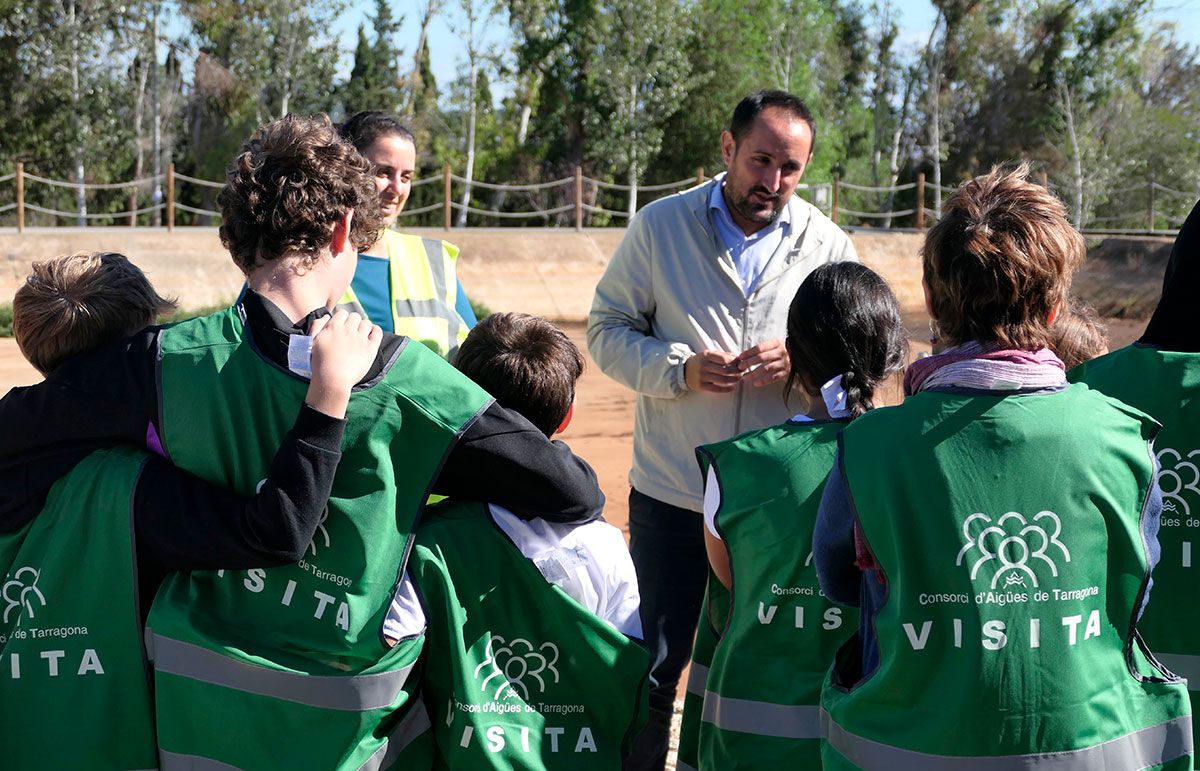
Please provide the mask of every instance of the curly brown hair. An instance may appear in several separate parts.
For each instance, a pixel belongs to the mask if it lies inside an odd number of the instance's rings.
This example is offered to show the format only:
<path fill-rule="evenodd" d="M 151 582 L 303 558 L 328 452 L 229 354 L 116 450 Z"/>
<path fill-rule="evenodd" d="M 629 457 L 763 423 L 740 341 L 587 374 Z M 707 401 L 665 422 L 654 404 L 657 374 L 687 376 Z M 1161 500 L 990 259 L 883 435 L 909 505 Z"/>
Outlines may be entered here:
<path fill-rule="evenodd" d="M 1063 203 L 1042 186 L 1029 182 L 1027 163 L 1010 169 L 996 168 L 963 184 L 945 203 L 939 222 L 930 230 L 922 250 L 924 274 L 933 313 L 941 333 L 952 344 L 975 341 L 1028 350 L 1043 348 L 1052 340 L 1047 318 L 1053 309 L 1066 303 L 1073 273 L 1086 255 L 1083 236 L 1071 226 Z"/>
<path fill-rule="evenodd" d="M 375 241 L 381 228 L 379 205 L 370 164 L 338 133 L 326 114 L 311 117 L 287 116 L 259 127 L 226 169 L 226 184 L 217 197 L 223 219 L 219 232 L 221 240 L 242 272 L 248 274 L 257 266 L 293 252 L 305 255 L 309 264 L 315 263 L 331 241 L 333 225 L 348 211 L 353 211 L 350 240 L 357 249 L 363 250 Z"/>

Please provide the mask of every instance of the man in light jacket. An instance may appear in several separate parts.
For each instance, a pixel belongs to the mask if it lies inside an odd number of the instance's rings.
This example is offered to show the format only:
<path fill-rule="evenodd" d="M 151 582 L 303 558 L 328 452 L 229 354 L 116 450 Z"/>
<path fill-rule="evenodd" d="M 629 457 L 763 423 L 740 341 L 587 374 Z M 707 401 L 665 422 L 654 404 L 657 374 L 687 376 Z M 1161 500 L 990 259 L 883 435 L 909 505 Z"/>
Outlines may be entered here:
<path fill-rule="evenodd" d="M 791 414 L 783 401 L 782 384 L 790 365 L 783 341 L 788 307 L 804 278 L 821 263 L 858 259 L 849 238 L 814 206 L 792 195 L 812 155 L 817 130 L 811 112 L 799 98 L 782 91 L 759 91 L 739 102 L 720 142 L 727 172 L 707 183 L 650 204 L 635 216 L 597 287 L 588 323 L 588 350 L 604 373 L 638 392 L 629 498 L 631 547 L 642 598 L 642 625 L 654 660 L 650 723 L 634 750 L 630 768 L 663 769 L 677 683 L 690 652 L 707 575 L 702 519 L 703 483 L 693 448 L 786 420 Z"/>

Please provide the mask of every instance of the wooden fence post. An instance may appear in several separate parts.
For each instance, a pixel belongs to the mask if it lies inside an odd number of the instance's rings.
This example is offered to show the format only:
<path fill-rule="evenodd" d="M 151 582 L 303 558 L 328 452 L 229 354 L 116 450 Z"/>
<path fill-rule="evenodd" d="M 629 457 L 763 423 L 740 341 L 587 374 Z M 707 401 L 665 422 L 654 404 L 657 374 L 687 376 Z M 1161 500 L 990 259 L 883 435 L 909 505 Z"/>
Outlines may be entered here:
<path fill-rule="evenodd" d="M 450 164 L 446 163 L 443 168 L 444 196 L 443 213 L 444 211 L 444 229 L 448 231 L 451 229 L 452 221 L 452 207 L 451 203 L 452 189 L 452 172 Z"/>
<path fill-rule="evenodd" d="M 129 227 L 136 227 L 137 223 L 137 215 L 134 213 L 137 208 L 137 201 L 138 199 L 136 186 L 131 189 L 129 197 L 129 207 L 130 211 L 128 223 Z"/>
<path fill-rule="evenodd" d="M 575 198 L 574 204 L 575 218 L 575 228 L 577 232 L 581 232 L 583 227 L 583 178 L 581 165 L 575 166 L 575 184 L 574 188 Z"/>
<path fill-rule="evenodd" d="M 831 206 L 831 219 L 835 225 L 838 224 L 839 194 L 839 175 L 835 174 L 832 179 Z"/>
<path fill-rule="evenodd" d="M 23 162 L 16 162 L 15 167 L 15 193 L 17 220 L 17 227 L 18 233 L 23 233 L 25 228 L 24 177 Z"/>
<path fill-rule="evenodd" d="M 173 231 L 175 223 L 175 167 L 173 162 L 169 162 L 167 167 L 166 182 L 166 214 L 167 228 L 168 232 Z"/>
<path fill-rule="evenodd" d="M 696 172 L 697 185 L 703 184 L 706 180 L 705 171 L 703 166 L 697 167 Z"/>
<path fill-rule="evenodd" d="M 1044 188 L 1049 189 L 1048 180 L 1048 175 L 1044 168 L 1037 172 L 1037 178 L 1038 184 Z"/>
<path fill-rule="evenodd" d="M 925 230 L 925 174 L 922 172 L 918 174 L 916 191 L 916 226 L 918 230 Z"/>

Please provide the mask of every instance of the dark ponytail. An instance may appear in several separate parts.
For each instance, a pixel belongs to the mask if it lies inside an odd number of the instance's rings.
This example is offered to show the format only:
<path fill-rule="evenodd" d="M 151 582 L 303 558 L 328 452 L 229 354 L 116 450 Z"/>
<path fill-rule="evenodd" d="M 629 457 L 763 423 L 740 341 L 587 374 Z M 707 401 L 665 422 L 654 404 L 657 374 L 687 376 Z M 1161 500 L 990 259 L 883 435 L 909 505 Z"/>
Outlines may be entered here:
<path fill-rule="evenodd" d="M 907 357 L 907 336 L 896 297 L 885 281 L 872 270 L 858 263 L 840 262 L 820 266 L 807 277 L 798 290 L 789 308 L 786 341 L 791 367 L 785 387 L 785 400 L 795 386 L 815 395 L 824 383 L 839 375 L 846 395 L 846 406 L 852 417 L 857 417 L 874 408 L 875 391 L 882 381 L 902 368 Z"/>

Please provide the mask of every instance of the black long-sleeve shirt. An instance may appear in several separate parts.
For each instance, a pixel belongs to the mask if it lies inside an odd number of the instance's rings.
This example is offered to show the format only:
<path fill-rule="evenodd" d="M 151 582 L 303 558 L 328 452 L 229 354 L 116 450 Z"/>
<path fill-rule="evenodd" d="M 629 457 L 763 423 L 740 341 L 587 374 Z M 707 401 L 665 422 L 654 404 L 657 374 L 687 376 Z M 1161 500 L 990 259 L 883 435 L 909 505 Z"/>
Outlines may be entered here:
<path fill-rule="evenodd" d="M 41 509 L 50 486 L 91 451 L 117 443 L 144 445 L 148 426 L 158 424 L 157 357 L 159 328 L 150 328 L 137 335 L 70 359 L 38 385 L 12 389 L 0 402 L 0 532 L 10 532 L 25 523 Z M 474 500 L 489 500 L 528 516 L 560 522 L 586 521 L 598 515 L 604 503 L 593 470 L 560 442 L 551 442 L 523 417 L 492 403 L 465 429 L 452 449 L 432 490 L 439 494 Z M 198 530 L 194 510 L 163 497 L 154 507 L 155 517 L 137 516 L 150 522 L 147 544 L 155 544 L 155 554 L 170 556 L 170 569 L 194 569 L 218 566 L 238 568 L 224 558 L 197 564 L 215 555 L 257 559 L 269 556 L 248 541 L 245 526 Z M 322 307 L 293 325 L 278 308 L 254 292 L 246 291 L 241 302 L 251 342 L 260 355 L 286 369 L 289 335 L 305 332 L 312 319 L 328 312 Z M 287 483 L 303 489 L 287 491 L 292 501 L 327 499 L 329 489 L 318 489 L 324 462 L 317 462 L 320 453 L 309 455 L 310 469 Z M 386 334 L 375 363 L 362 382 L 374 381 L 406 339 Z M 158 472 L 151 472 L 140 485 L 165 497 L 173 483 L 152 481 Z M 275 516 L 298 516 L 294 509 Z"/>
<path fill-rule="evenodd" d="M 341 456 L 340 448 L 346 420 L 333 418 L 305 405 L 274 456 L 267 478 L 252 497 L 243 497 L 178 468 L 156 455 L 150 456 L 138 477 L 132 501 L 140 608 L 143 619 L 160 584 L 169 572 L 210 569 L 245 569 L 289 564 L 302 558 L 326 507 Z"/>

